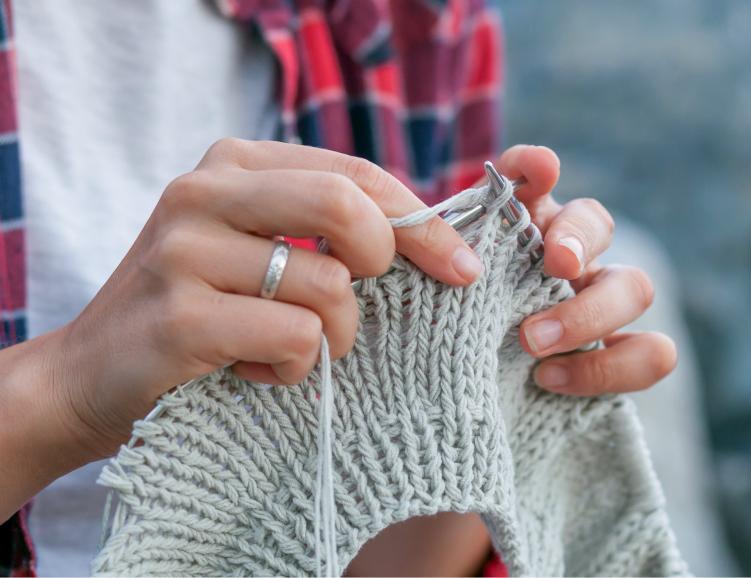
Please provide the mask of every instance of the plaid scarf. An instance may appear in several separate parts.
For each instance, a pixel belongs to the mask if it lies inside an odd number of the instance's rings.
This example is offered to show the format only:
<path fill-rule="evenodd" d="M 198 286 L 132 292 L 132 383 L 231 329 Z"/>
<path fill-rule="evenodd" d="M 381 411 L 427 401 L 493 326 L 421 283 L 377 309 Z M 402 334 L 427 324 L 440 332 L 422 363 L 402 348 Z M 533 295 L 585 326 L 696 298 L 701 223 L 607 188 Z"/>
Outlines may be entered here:
<path fill-rule="evenodd" d="M 495 156 L 500 150 L 498 113 L 502 79 L 500 30 L 495 14 L 480 0 L 216 0 L 223 15 L 256 27 L 275 55 L 280 73 L 278 93 L 282 116 L 279 138 L 368 158 L 401 179 L 429 205 L 468 186 L 482 176 L 482 161 Z M 25 257 L 22 192 L 20 173 L 11 0 L 0 0 L 0 314 L 0 348 L 26 339 Z M 33 575 L 33 552 L 26 527 L 26 507 L 0 527 L 0 575 Z"/>

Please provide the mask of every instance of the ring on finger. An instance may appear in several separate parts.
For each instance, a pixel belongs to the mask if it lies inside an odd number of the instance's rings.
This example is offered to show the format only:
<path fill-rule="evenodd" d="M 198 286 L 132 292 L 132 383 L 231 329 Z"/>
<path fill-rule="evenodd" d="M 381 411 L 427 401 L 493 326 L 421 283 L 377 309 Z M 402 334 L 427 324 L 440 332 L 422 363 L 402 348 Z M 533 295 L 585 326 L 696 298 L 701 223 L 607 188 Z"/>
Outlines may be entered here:
<path fill-rule="evenodd" d="M 274 246 L 260 292 L 260 297 L 266 299 L 274 299 L 279 287 L 289 257 L 291 246 L 288 242 L 281 240 L 276 240 Z"/>

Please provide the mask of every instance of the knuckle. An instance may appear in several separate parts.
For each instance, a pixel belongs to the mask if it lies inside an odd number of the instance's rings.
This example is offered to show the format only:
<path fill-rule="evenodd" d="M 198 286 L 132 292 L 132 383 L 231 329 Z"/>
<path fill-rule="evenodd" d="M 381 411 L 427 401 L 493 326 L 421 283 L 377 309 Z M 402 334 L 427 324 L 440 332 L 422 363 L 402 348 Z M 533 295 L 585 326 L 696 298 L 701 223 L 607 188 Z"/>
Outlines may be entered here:
<path fill-rule="evenodd" d="M 380 207 L 387 207 L 396 206 L 400 203 L 404 203 L 405 198 L 412 195 L 405 195 L 406 190 L 403 184 L 394 176 L 380 169 L 380 176 L 377 180 L 376 185 L 370 190 L 371 197 L 375 200 Z"/>
<path fill-rule="evenodd" d="M 322 330 L 322 321 L 317 315 L 310 311 L 306 311 L 294 315 L 290 315 L 288 319 L 287 335 L 289 336 L 286 342 L 288 351 L 293 358 L 297 360 L 304 360 L 315 359 L 318 350 L 320 345 Z"/>
<path fill-rule="evenodd" d="M 643 270 L 635 267 L 626 267 L 626 272 L 629 280 L 632 285 L 633 292 L 641 309 L 644 310 L 652 305 L 654 298 L 654 288 L 650 278 Z"/>
<path fill-rule="evenodd" d="M 583 198 L 578 200 L 579 204 L 585 208 L 590 212 L 596 215 L 601 222 L 605 225 L 609 234 L 612 234 L 615 228 L 615 223 L 609 211 L 603 206 L 601 202 L 593 198 Z"/>
<path fill-rule="evenodd" d="M 355 308 L 347 318 L 343 320 L 344 330 L 338 339 L 332 339 L 330 344 L 331 348 L 331 353 L 332 359 L 339 359 L 351 351 L 354 345 L 356 338 L 359 321 L 358 317 L 358 313 Z"/>
<path fill-rule="evenodd" d="M 321 184 L 319 196 L 321 211 L 324 215 L 326 220 L 337 230 L 343 229 L 348 230 L 365 217 L 362 203 L 355 189 L 354 183 L 345 176 L 339 174 L 331 173 L 324 176 L 325 182 Z"/>
<path fill-rule="evenodd" d="M 234 137 L 224 137 L 214 142 L 207 151 L 205 157 L 214 160 L 232 160 L 237 158 L 241 151 L 248 153 L 252 146 L 252 141 L 247 141 Z"/>
<path fill-rule="evenodd" d="M 163 268 L 170 273 L 180 269 L 185 268 L 192 262 L 196 247 L 200 246 L 200 242 L 197 238 L 197 234 L 185 227 L 175 226 L 161 234 L 154 242 L 152 246 L 151 259 L 156 267 Z"/>
<path fill-rule="evenodd" d="M 378 190 L 379 186 L 387 176 L 387 173 L 376 164 L 364 158 L 353 156 L 344 156 L 342 162 L 342 173 L 357 183 L 370 190 Z"/>
<path fill-rule="evenodd" d="M 315 265 L 310 279 L 311 287 L 321 298 L 325 302 L 338 305 L 346 301 L 348 297 L 352 292 L 351 283 L 351 276 L 349 271 L 346 266 L 336 259 L 328 257 L 318 259 Z"/>
<path fill-rule="evenodd" d="M 314 368 L 315 364 L 315 359 L 297 360 L 274 365 L 273 368 L 278 377 L 286 384 L 294 384 L 302 382 Z"/>
<path fill-rule="evenodd" d="M 185 210 L 187 207 L 195 205 L 200 199 L 204 197 L 209 188 L 209 178 L 205 171 L 199 170 L 195 170 L 179 176 L 169 183 L 162 195 L 160 202 L 160 206 L 162 210 L 166 210 L 171 214 L 177 214 Z"/>
<path fill-rule="evenodd" d="M 597 329 L 602 323 L 604 316 L 600 306 L 595 301 L 584 301 L 577 304 L 572 300 L 570 308 L 567 307 L 562 319 L 565 329 L 565 337 L 569 340 L 580 340 L 585 339 L 590 335 L 597 332 Z"/>
<path fill-rule="evenodd" d="M 433 247 L 437 245 L 444 233 L 443 227 L 444 223 L 440 218 L 432 218 L 421 226 L 420 226 L 416 232 L 418 236 L 418 241 L 421 246 L 428 247 Z"/>
<path fill-rule="evenodd" d="M 592 212 L 599 213 L 606 212 L 603 205 L 596 199 L 591 197 L 585 197 L 577 199 L 576 198 L 576 202 L 583 207 Z"/>
<path fill-rule="evenodd" d="M 388 272 L 393 264 L 396 253 L 395 250 L 395 243 L 393 235 L 392 233 L 390 236 L 386 237 L 384 242 L 380 244 L 378 250 L 373 251 L 372 258 L 373 258 L 372 267 L 365 272 L 372 276 L 380 276 Z"/>
<path fill-rule="evenodd" d="M 382 207 L 395 206 L 400 202 L 411 196 L 409 192 L 399 179 L 376 164 L 364 158 L 343 156 L 336 167 L 340 172 L 348 177 L 360 187 L 375 201 Z"/>
<path fill-rule="evenodd" d="M 357 157 L 351 157 L 345 161 L 344 174 L 357 184 L 382 207 L 395 205 L 400 201 L 404 201 L 403 186 L 397 178 L 371 161 Z"/>
<path fill-rule="evenodd" d="M 599 393 L 604 393 L 615 388 L 615 370 L 612 364 L 608 362 L 608 356 L 600 355 L 592 357 L 585 365 L 584 373 L 585 380 L 591 389 Z"/>
<path fill-rule="evenodd" d="M 393 207 L 403 203 L 409 195 L 403 184 L 393 175 L 376 164 L 368 160 L 357 157 L 350 157 L 346 162 L 344 173 L 364 189 L 366 194 L 372 198 L 380 207 Z"/>

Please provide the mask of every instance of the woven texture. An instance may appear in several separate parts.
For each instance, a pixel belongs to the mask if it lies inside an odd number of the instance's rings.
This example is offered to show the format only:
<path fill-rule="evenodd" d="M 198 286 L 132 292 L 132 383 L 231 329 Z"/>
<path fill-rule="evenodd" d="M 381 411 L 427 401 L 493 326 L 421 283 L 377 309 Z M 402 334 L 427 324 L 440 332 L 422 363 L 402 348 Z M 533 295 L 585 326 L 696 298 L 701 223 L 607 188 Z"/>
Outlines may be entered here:
<path fill-rule="evenodd" d="M 410 517 L 448 511 L 481 513 L 502 558 L 513 575 L 667 575 L 688 573 L 674 542 L 632 404 L 622 397 L 586 399 L 559 396 L 538 390 L 529 379 L 534 361 L 519 346 L 518 325 L 526 316 L 570 296 L 569 286 L 546 277 L 517 246 L 516 232 L 502 225 L 497 206 L 463 232 L 483 260 L 486 274 L 469 288 L 452 288 L 435 282 L 400 257 L 387 275 L 364 281 L 359 290 L 360 328 L 353 351 L 333 364 L 333 454 L 337 552 L 342 570 L 369 538 L 387 526 Z M 114 490 L 117 501 L 105 542 L 93 565 L 94 573 L 117 575 L 296 575 L 316 573 L 314 522 L 320 375 L 317 371 L 296 387 L 270 387 L 241 380 L 222 369 L 161 398 L 165 411 L 155 419 L 135 423 L 134 436 L 142 441 L 121 451 L 103 471 L 100 481 Z"/>

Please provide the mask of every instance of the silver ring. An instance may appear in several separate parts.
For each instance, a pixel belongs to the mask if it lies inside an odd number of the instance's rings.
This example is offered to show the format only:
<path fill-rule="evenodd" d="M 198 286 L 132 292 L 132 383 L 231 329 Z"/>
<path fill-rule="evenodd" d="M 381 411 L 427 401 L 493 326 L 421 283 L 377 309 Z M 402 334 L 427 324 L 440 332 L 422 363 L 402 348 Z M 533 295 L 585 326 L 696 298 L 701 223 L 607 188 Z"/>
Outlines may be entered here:
<path fill-rule="evenodd" d="M 276 241 L 270 258 L 269 263 L 263 282 L 260 294 L 260 297 L 266 299 L 274 299 L 278 289 L 289 257 L 291 245 L 285 241 Z"/>

